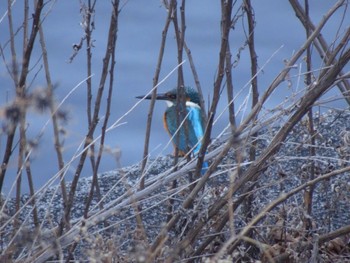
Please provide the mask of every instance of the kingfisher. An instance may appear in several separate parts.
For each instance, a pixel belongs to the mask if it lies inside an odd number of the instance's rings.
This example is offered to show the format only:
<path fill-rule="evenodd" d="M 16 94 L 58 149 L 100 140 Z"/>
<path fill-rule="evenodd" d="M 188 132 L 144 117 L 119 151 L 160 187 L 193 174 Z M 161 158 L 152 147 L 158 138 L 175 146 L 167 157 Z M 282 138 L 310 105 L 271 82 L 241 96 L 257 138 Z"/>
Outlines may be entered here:
<path fill-rule="evenodd" d="M 194 89 L 190 87 L 184 87 L 186 112 L 185 121 L 182 121 L 179 117 L 177 102 L 177 97 L 178 93 L 176 88 L 164 93 L 156 95 L 156 100 L 163 100 L 167 103 L 167 108 L 163 116 L 163 121 L 164 127 L 172 139 L 173 144 L 175 149 L 178 149 L 179 156 L 184 156 L 187 154 L 193 152 L 195 156 L 198 154 L 201 147 L 201 142 L 204 135 L 204 125 L 202 115 L 202 109 L 200 106 L 200 101 L 198 92 Z M 207 170 L 208 163 L 204 161 L 202 169 L 202 174 Z M 151 95 L 146 96 L 137 96 L 138 99 L 151 99 Z M 179 129 L 179 122 L 181 126 Z"/>

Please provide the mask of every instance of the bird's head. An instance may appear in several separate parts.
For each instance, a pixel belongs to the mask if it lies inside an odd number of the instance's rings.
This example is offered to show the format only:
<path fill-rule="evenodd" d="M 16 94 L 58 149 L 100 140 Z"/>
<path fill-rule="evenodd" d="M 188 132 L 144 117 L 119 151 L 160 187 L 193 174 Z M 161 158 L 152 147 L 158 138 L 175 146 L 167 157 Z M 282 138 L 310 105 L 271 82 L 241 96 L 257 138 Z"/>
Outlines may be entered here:
<path fill-rule="evenodd" d="M 176 88 L 173 89 L 167 92 L 159 94 L 156 95 L 156 100 L 162 100 L 166 101 L 169 107 L 173 106 L 176 102 L 178 93 Z M 194 89 L 190 87 L 185 87 L 184 90 L 185 92 L 186 102 L 190 102 L 196 104 L 199 108 L 200 102 L 199 95 L 197 91 Z M 145 99 L 151 99 L 153 95 L 151 95 L 145 96 L 137 96 L 136 98 L 140 99 L 144 98 Z"/>

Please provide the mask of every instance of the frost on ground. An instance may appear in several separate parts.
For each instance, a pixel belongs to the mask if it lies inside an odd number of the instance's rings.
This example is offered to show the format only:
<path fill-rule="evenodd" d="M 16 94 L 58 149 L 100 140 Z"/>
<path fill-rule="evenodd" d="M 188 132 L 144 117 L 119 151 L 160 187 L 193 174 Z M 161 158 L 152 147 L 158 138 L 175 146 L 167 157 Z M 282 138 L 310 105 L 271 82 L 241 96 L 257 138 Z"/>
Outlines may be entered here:
<path fill-rule="evenodd" d="M 187 231 L 196 227 L 199 220 L 205 220 L 209 210 L 229 188 L 231 175 L 230 168 L 235 166 L 233 150 L 231 151 L 196 199 L 192 208 L 185 210 L 180 207 L 190 191 L 188 186 L 189 180 L 187 175 L 177 180 L 176 188 L 172 189 L 171 184 L 161 185 L 141 198 L 135 197 L 135 202 L 129 202 L 104 219 L 88 224 L 87 229 L 82 228 L 90 218 L 121 204 L 129 197 L 131 201 L 139 186 L 140 164 L 104 173 L 99 175 L 100 198 L 95 194 L 87 219 L 83 219 L 86 200 L 91 187 L 92 178 L 84 178 L 80 180 L 72 212 L 72 226 L 81 225 L 74 240 L 64 243 L 62 237 L 59 242 L 67 247 L 57 246 L 57 237 L 51 231 L 59 226 L 64 210 L 59 186 L 46 189 L 45 193 L 36 197 L 36 206 L 40 220 L 40 231 L 34 230 L 31 205 L 27 194 L 22 197 L 22 203 L 26 204 L 20 215 L 21 228 L 12 240 L 13 223 L 10 219 L 15 210 L 14 200 L 8 200 L 5 211 L 7 226 L 1 232 L 2 247 L 6 247 L 9 242 L 17 242 L 17 257 L 22 258 L 45 246 L 55 247 L 64 257 L 68 254 L 67 246 L 77 240 L 77 247 L 73 252 L 75 259 L 85 259 L 102 257 L 108 255 L 115 258 L 125 257 L 132 254 L 141 254 L 146 251 L 147 246 L 153 242 L 165 225 L 170 215 L 179 213 L 181 218 L 170 232 L 164 247 L 171 248 L 186 236 Z M 269 161 L 256 182 L 251 182 L 255 189 L 251 192 L 250 219 L 247 215 L 247 207 L 243 204 L 234 211 L 235 231 L 238 232 L 248 224 L 249 220 L 283 194 L 309 181 L 311 172 L 317 177 L 349 165 L 350 149 L 350 113 L 346 111 L 332 111 L 314 118 L 315 134 L 315 145 L 310 145 L 310 136 L 306 120 L 294 128 L 277 154 Z M 305 224 L 310 221 L 312 233 L 325 234 L 350 224 L 350 178 L 347 172 L 319 182 L 315 185 L 312 203 L 312 214 L 308 214 L 303 205 L 305 191 L 310 191 L 310 186 L 292 196 L 265 215 L 254 228 L 253 237 L 260 242 L 273 245 L 282 242 L 294 242 L 305 233 Z M 225 226 L 220 233 L 216 233 L 216 223 L 225 212 L 219 212 L 216 217 L 210 219 L 191 246 L 195 249 L 210 235 L 218 235 L 217 242 L 222 243 L 228 240 L 232 233 L 229 226 Z M 172 168 L 174 159 L 170 156 L 149 161 L 146 179 L 146 187 L 159 181 L 158 175 Z M 268 127 L 259 132 L 257 143 L 257 155 L 265 149 L 279 127 Z M 141 212 L 143 228 L 137 228 L 135 213 Z M 214 245 L 207 247 L 202 256 L 216 252 Z M 243 193 L 237 192 L 234 197 L 234 201 L 239 199 Z M 310 146 L 315 148 L 315 156 L 310 156 Z M 235 259 L 235 252 L 230 256 Z M 146 236 L 142 236 L 142 230 Z"/>

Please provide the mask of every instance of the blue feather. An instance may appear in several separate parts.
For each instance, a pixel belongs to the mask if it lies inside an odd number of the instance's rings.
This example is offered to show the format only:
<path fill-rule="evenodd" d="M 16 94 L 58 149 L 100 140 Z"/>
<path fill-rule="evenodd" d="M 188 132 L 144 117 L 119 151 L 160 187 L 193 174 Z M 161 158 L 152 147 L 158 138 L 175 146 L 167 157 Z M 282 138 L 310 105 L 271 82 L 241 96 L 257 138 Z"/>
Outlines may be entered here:
<path fill-rule="evenodd" d="M 169 133 L 173 138 L 173 143 L 182 153 L 186 153 L 194 147 L 193 152 L 196 156 L 201 148 L 201 141 L 204 135 L 203 123 L 202 118 L 201 111 L 200 107 L 193 103 L 187 103 L 186 109 L 188 114 L 187 118 L 181 128 L 177 131 L 178 130 L 176 106 L 174 105 L 168 108 L 165 113 L 164 117 L 165 123 L 165 127 Z M 208 163 L 204 161 L 203 165 L 202 174 L 204 174 L 208 167 Z M 176 132 L 180 134 L 173 136 Z M 187 125 L 187 131 L 185 130 Z"/>

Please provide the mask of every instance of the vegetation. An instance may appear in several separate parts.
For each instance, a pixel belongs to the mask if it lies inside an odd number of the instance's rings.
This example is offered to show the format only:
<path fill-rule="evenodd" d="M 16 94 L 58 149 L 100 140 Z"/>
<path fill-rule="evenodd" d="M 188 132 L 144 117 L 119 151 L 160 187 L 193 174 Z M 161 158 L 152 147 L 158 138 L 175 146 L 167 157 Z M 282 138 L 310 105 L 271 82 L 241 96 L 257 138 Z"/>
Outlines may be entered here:
<path fill-rule="evenodd" d="M 14 27 L 13 9 L 21 4 L 8 0 L 6 13 L 0 23 L 8 23 L 8 39 L 0 44 L 0 54 L 13 83 L 15 95 L 7 104 L 1 106 L 0 113 L 2 123 L 1 144 L 0 192 L 6 177 L 12 178 L 16 186 L 16 196 L 12 198 L 3 196 L 0 201 L 0 262 L 33 262 L 81 260 L 103 262 L 232 262 L 302 262 L 339 262 L 350 258 L 348 242 L 350 230 L 349 210 L 335 211 L 349 201 L 349 131 L 345 128 L 337 133 L 334 138 L 324 137 L 327 130 L 349 122 L 346 109 L 339 109 L 330 117 L 314 111 L 330 101 L 324 94 L 335 89 L 345 103 L 350 104 L 349 62 L 350 58 L 350 28 L 342 25 L 349 16 L 349 1 L 337 0 L 317 24 L 311 18 L 309 1 L 288 0 L 305 31 L 305 41 L 286 62 L 284 66 L 267 87 L 262 87 L 258 80 L 265 66 L 259 64 L 256 49 L 254 4 L 249 0 L 236 1 L 221 0 L 221 41 L 217 56 L 217 70 L 212 88 L 212 98 L 205 116 L 206 128 L 198 158 L 185 157 L 164 158 L 161 163 L 162 169 L 155 168 L 155 163 L 148 159 L 154 103 L 153 99 L 149 107 L 142 165 L 137 169 L 121 169 L 113 177 L 99 176 L 101 157 L 109 152 L 104 143 L 109 130 L 117 127 L 118 122 L 110 124 L 111 99 L 115 83 L 115 68 L 119 17 L 124 4 L 117 0 L 111 0 L 110 23 L 98 87 L 94 88 L 91 80 L 92 72 L 93 38 L 96 0 L 81 1 L 84 34 L 69 60 L 74 61 L 76 54 L 86 52 L 86 77 L 81 84 L 86 86 L 86 108 L 88 129 L 80 151 L 70 162 L 65 162 L 63 156 L 63 134 L 67 113 L 55 99 L 55 90 L 52 82 L 45 36 L 45 17 L 50 15 L 50 1 L 33 0 L 34 9 L 30 9 L 28 0 L 23 1 L 23 24 L 18 28 Z M 167 15 L 161 38 L 158 61 L 154 75 L 152 94 L 157 92 L 169 28 L 174 27 L 178 65 L 172 73 L 178 76 L 177 88 L 181 91 L 185 85 L 183 63 L 185 56 L 190 64 L 196 87 L 201 96 L 202 106 L 206 108 L 194 58 L 186 41 L 186 1 L 169 0 L 162 3 Z M 30 158 L 45 130 L 34 140 L 29 140 L 27 132 L 28 116 L 32 109 L 50 112 L 53 133 L 55 153 L 57 160 L 57 174 L 52 177 L 52 181 L 59 179 L 59 188 L 49 188 L 49 183 L 40 189 L 35 189 Z M 237 105 L 235 96 L 239 93 L 232 75 L 236 61 L 232 60 L 233 53 L 238 59 L 242 51 L 250 55 L 250 91 L 244 105 Z M 211 140 L 219 103 L 227 98 L 228 126 L 217 139 Z M 281 85 L 293 85 L 291 79 L 304 79 L 304 88 L 290 88 L 274 110 L 267 110 L 266 103 Z M 46 78 L 45 88 L 31 89 L 32 68 L 37 62 L 33 50 L 41 48 L 42 75 Z M 232 49 L 233 36 L 241 24 L 246 27 L 245 44 L 237 51 Z M 334 38 L 330 41 L 324 30 L 332 16 L 342 17 Z M 83 183 L 82 170 L 90 162 L 92 178 L 87 191 L 78 192 Z M 70 164 L 77 160 L 73 181 L 67 184 L 65 177 Z M 26 198 L 21 191 L 23 175 L 28 178 L 30 192 Z M 8 174 L 8 163 L 16 159 L 17 175 Z M 292 77 L 290 69 L 298 68 L 298 64 L 305 65 L 306 70 Z M 210 166 L 204 175 L 200 175 L 203 160 L 210 161 Z M 52 206 L 60 204 L 61 214 L 51 214 Z M 241 123 L 235 119 L 244 109 L 246 113 Z M 312 63 L 316 58 L 322 61 L 321 67 Z M 107 98 L 106 106 L 102 107 L 102 98 Z M 46 211 L 41 207 L 44 202 L 47 206 Z M 20 56 L 18 51 L 20 45 L 23 50 Z M 99 124 L 102 132 L 96 131 Z"/>

